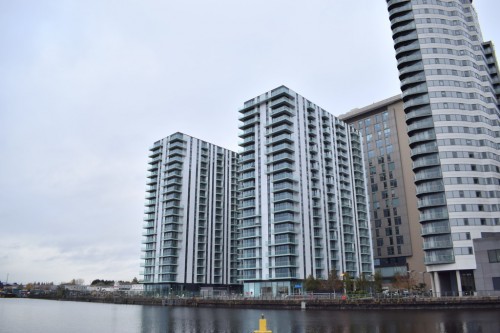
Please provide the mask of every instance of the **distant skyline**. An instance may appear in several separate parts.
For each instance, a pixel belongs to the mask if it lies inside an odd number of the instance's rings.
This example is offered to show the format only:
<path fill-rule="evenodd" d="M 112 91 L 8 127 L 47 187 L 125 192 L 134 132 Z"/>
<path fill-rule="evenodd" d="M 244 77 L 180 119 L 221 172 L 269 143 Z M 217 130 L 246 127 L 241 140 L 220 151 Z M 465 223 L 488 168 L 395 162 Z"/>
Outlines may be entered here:
<path fill-rule="evenodd" d="M 0 281 L 21 282 L 63 282 L 81 278 L 88 283 L 95 279 L 131 280 L 139 275 L 140 254 L 148 147 L 157 140 L 179 131 L 237 152 L 238 112 L 244 101 L 283 84 L 309 98 L 329 112 L 338 115 L 357 107 L 362 107 L 400 93 L 398 76 L 386 4 L 384 0 L 339 1 L 314 0 L 306 2 L 277 0 L 272 2 L 260 0 L 242 3 L 226 0 L 184 2 L 144 1 L 51 1 L 19 0 L 0 3 L 0 196 Z M 497 18 L 500 8 L 500 1 L 475 0 L 484 39 L 500 42 L 500 29 Z"/>

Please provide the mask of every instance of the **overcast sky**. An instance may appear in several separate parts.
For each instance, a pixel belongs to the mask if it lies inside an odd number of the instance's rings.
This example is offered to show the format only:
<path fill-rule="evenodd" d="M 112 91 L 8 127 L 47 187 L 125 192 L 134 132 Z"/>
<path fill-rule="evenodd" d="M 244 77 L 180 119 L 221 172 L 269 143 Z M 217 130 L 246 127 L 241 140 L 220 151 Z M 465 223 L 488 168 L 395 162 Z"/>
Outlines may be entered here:
<path fill-rule="evenodd" d="M 246 100 L 284 84 L 334 114 L 338 115 L 400 93 L 386 4 L 384 0 L 310 0 L 306 1 L 264 0 L 243 1 L 227 0 L 168 1 L 164 0 L 0 0 L 0 281 L 4 281 L 9 273 L 9 282 L 52 281 L 56 283 L 82 277 L 88 284 L 94 279 L 130 280 L 139 276 L 140 254 L 148 148 L 154 141 L 179 131 L 237 151 L 238 110 Z M 500 0 L 475 0 L 485 40 L 500 41 Z"/>

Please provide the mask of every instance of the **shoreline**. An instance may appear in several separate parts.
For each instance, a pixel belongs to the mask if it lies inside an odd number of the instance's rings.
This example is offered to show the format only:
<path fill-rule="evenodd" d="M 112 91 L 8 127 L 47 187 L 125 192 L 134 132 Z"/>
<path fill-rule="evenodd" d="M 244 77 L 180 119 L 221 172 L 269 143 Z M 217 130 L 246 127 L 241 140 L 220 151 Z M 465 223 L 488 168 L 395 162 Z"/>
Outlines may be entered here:
<path fill-rule="evenodd" d="M 261 309 L 314 310 L 385 310 L 454 309 L 500 309 L 500 297 L 496 296 L 486 297 L 457 297 L 425 298 L 371 298 L 342 300 L 338 299 L 330 299 L 308 298 L 288 300 L 278 299 L 227 299 L 205 298 L 166 298 L 113 296 L 103 297 L 80 296 L 63 298 L 51 297 L 29 297 L 33 299 L 86 302 L 131 305 L 169 306 L 186 307 L 235 308 Z"/>

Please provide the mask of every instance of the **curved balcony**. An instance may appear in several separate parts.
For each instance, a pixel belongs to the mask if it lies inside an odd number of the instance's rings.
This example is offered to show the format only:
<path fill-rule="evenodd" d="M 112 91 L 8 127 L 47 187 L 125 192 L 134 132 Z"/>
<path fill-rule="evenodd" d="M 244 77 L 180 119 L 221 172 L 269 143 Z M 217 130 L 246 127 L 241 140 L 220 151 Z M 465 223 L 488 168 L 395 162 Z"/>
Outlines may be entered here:
<path fill-rule="evenodd" d="M 405 101 L 404 100 L 404 105 L 405 109 L 407 109 L 411 107 L 418 106 L 422 105 L 429 104 L 429 97 L 427 94 L 416 98 L 411 98 Z"/>
<path fill-rule="evenodd" d="M 411 150 L 411 157 L 415 157 L 419 155 L 423 155 L 427 154 L 436 153 L 438 152 L 438 148 L 434 142 L 433 144 L 429 144 L 416 147 Z"/>
<path fill-rule="evenodd" d="M 423 249 L 426 250 L 438 249 L 449 248 L 453 247 L 453 242 L 452 244 L 451 238 L 450 240 L 430 241 L 428 241 L 424 240 Z"/>
<path fill-rule="evenodd" d="M 410 145 L 416 143 L 416 142 L 420 142 L 431 141 L 436 139 L 436 136 L 433 130 L 427 130 L 427 131 L 415 134 L 410 137 L 409 141 Z"/>
<path fill-rule="evenodd" d="M 423 236 L 428 235 L 432 235 L 447 234 L 451 232 L 450 225 L 446 222 L 445 224 L 435 223 L 429 223 L 422 226 L 421 233 Z"/>
<path fill-rule="evenodd" d="M 409 44 L 403 45 L 399 47 L 396 49 L 396 53 L 399 54 L 406 52 L 418 50 L 420 49 L 420 45 L 418 41 L 416 41 Z"/>
<path fill-rule="evenodd" d="M 404 77 L 406 74 L 410 73 L 414 73 L 421 72 L 424 70 L 424 66 L 422 62 L 419 62 L 415 64 L 410 66 L 406 66 L 399 69 L 399 75 L 400 79 Z"/>
<path fill-rule="evenodd" d="M 394 47 L 396 48 L 400 47 L 402 43 L 410 41 L 418 41 L 418 35 L 416 31 L 414 31 L 400 36 L 396 38 L 394 38 Z"/>
<path fill-rule="evenodd" d="M 424 198 L 419 200 L 417 206 L 419 208 L 432 207 L 437 206 L 441 206 L 446 205 L 446 199 L 444 196 L 440 198 Z"/>
<path fill-rule="evenodd" d="M 434 123 L 433 119 L 429 117 L 429 118 L 421 120 L 416 121 L 409 125 L 407 128 L 408 135 L 411 136 L 411 132 L 432 128 L 434 127 Z"/>
<path fill-rule="evenodd" d="M 445 189 L 443 184 L 430 184 L 424 183 L 420 185 L 417 185 L 416 192 L 417 196 L 425 194 L 441 192 L 445 191 L 443 190 Z"/>
<path fill-rule="evenodd" d="M 426 221 L 435 220 L 444 220 L 449 218 L 449 215 L 447 211 L 439 211 L 437 212 L 421 213 L 420 216 L 420 221 L 421 223 Z"/>
<path fill-rule="evenodd" d="M 399 4 L 404 3 L 411 3 L 411 0 L 388 0 L 387 3 L 388 8 L 390 11 L 391 7 L 392 7 Z"/>
<path fill-rule="evenodd" d="M 411 22 L 393 29 L 393 37 L 394 37 L 398 34 L 405 31 L 416 30 L 416 25 L 414 21 L 411 21 Z"/>
<path fill-rule="evenodd" d="M 429 116 L 432 115 L 432 111 L 430 107 L 431 106 L 425 106 L 418 109 L 415 109 L 407 113 L 405 117 L 407 121 L 411 120 L 411 119 Z"/>
<path fill-rule="evenodd" d="M 389 18 L 391 19 L 397 14 L 412 10 L 412 7 L 410 2 L 407 3 L 407 4 L 400 6 L 392 8 L 394 9 L 389 10 Z"/>
<path fill-rule="evenodd" d="M 415 52 L 411 54 L 402 56 L 397 59 L 398 68 L 401 68 L 404 63 L 410 62 L 414 62 L 420 60 L 422 60 L 422 56 L 420 52 L 418 51 Z"/>
<path fill-rule="evenodd" d="M 398 23 L 405 21 L 409 21 L 414 19 L 414 16 L 412 11 L 411 11 L 406 14 L 397 16 L 396 16 L 390 19 L 391 25 L 391 27 L 393 27 Z"/>

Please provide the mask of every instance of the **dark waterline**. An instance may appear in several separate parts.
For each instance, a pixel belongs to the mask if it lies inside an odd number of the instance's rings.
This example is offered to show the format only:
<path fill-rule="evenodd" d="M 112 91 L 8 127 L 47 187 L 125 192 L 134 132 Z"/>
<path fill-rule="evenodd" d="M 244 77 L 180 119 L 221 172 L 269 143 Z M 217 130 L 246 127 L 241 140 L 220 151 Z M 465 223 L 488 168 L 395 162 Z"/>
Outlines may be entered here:
<path fill-rule="evenodd" d="M 165 307 L 87 303 L 23 299 L 0 299 L 0 333 L 36 333 L 40 332 L 63 333 L 111 332 L 124 333 L 140 332 L 144 333 L 155 332 L 190 333 L 201 332 L 248 333 L 258 329 L 258 319 L 263 312 L 268 320 L 268 328 L 275 333 L 305 332 L 310 333 L 396 333 L 400 332 L 411 333 L 495 333 L 500 332 L 500 310 L 452 310 L 346 311 L 255 310 L 247 309 Z"/>

